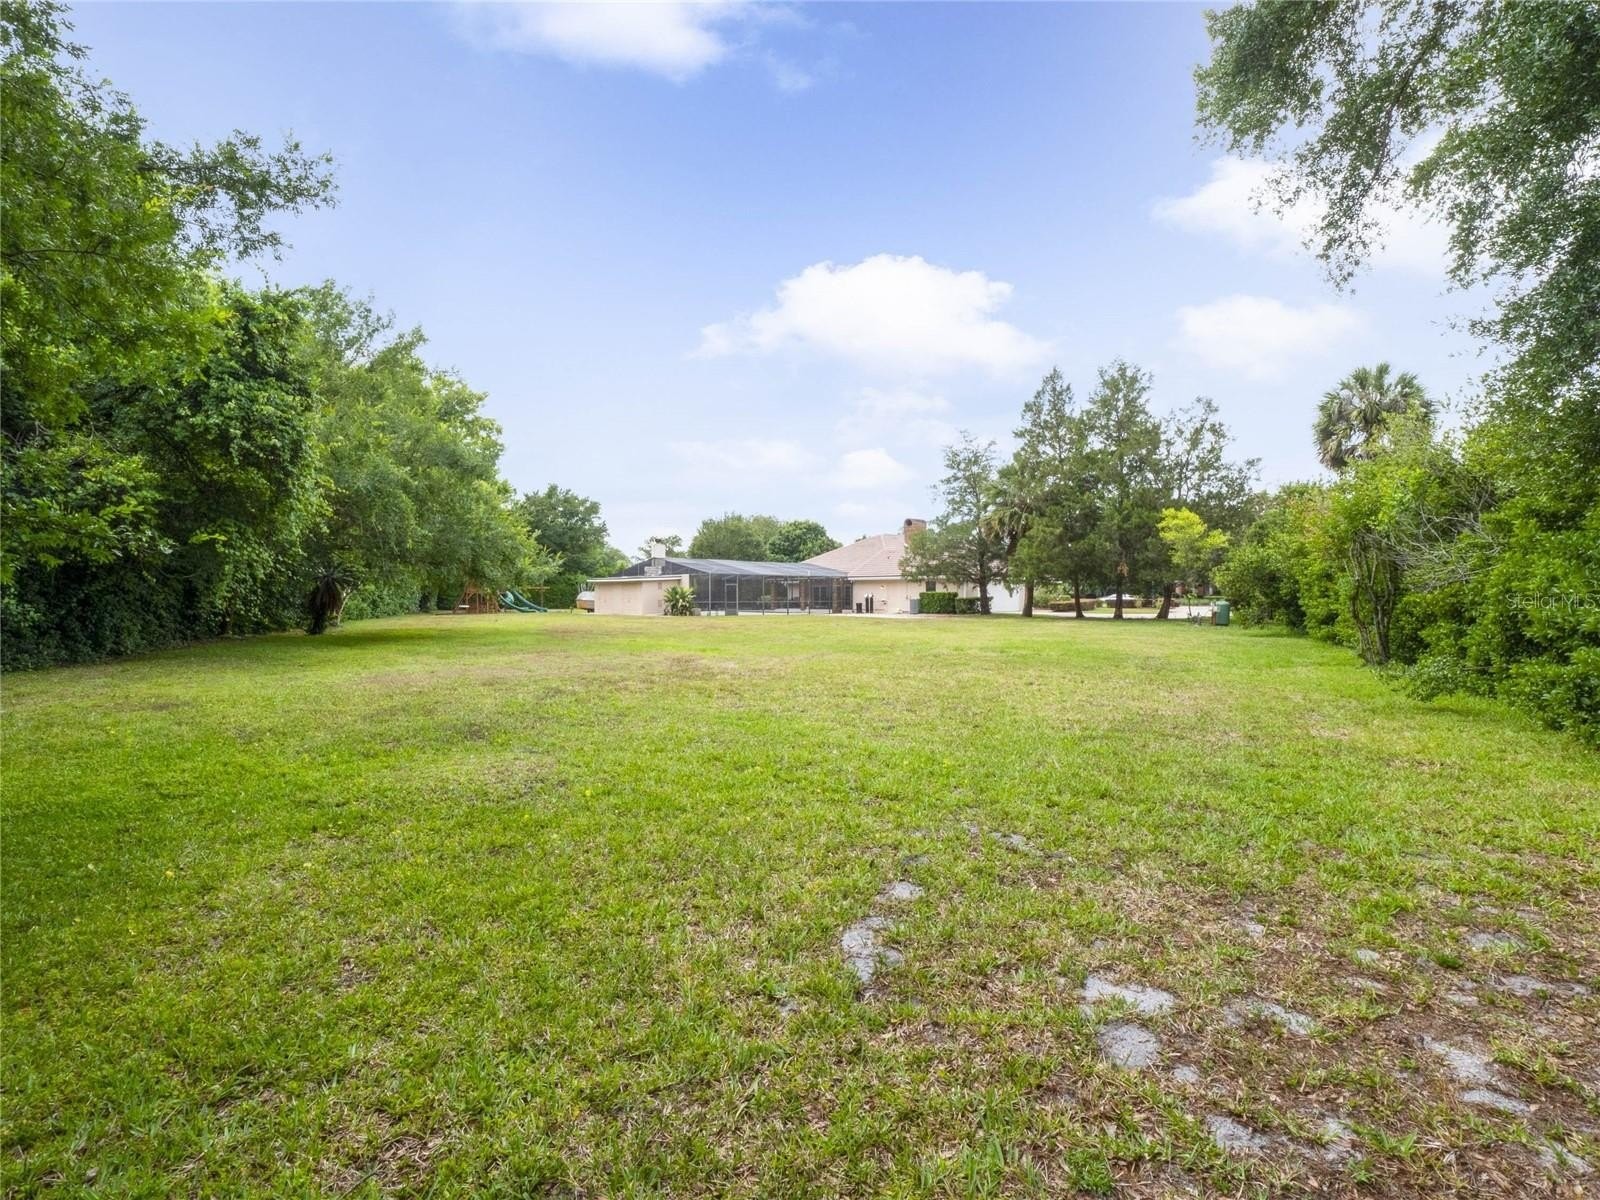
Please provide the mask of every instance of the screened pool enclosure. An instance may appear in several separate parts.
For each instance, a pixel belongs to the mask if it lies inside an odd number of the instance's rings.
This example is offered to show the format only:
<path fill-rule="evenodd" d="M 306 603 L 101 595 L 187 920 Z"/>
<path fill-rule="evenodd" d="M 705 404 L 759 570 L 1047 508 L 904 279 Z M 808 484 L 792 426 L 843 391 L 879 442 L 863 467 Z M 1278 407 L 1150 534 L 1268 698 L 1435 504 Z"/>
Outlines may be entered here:
<path fill-rule="evenodd" d="M 611 579 L 660 578 L 676 582 L 683 576 L 694 591 L 698 609 L 704 613 L 833 613 L 851 610 L 851 583 L 844 571 L 803 563 L 782 563 L 673 557 L 656 558 L 634 564 Z"/>

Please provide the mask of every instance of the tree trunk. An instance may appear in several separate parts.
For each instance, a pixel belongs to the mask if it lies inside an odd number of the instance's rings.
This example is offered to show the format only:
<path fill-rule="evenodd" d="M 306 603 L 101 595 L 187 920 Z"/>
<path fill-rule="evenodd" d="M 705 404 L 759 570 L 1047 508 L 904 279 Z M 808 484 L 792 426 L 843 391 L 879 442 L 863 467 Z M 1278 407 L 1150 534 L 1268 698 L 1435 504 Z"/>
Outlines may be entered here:
<path fill-rule="evenodd" d="M 1163 587 L 1162 601 L 1155 619 L 1169 619 L 1173 589 L 1171 583 L 1166 583 Z"/>
<path fill-rule="evenodd" d="M 1350 600 L 1350 612 L 1357 629 L 1361 655 L 1368 664 L 1380 666 L 1387 664 L 1390 657 L 1390 625 L 1399 590 L 1398 570 L 1376 539 L 1359 533 L 1348 553 L 1353 582 Z"/>
<path fill-rule="evenodd" d="M 985 569 L 980 567 L 977 580 L 979 591 L 979 610 L 981 615 L 990 615 L 989 581 L 989 572 Z"/>
<path fill-rule="evenodd" d="M 1021 614 L 1024 618 L 1033 616 L 1034 594 L 1034 584 L 1030 579 L 1023 583 L 1023 600 Z"/>
<path fill-rule="evenodd" d="M 1084 613 L 1081 602 L 1081 582 L 1075 578 L 1072 583 L 1073 593 L 1074 614 L 1077 619 L 1085 619 L 1086 614 Z"/>

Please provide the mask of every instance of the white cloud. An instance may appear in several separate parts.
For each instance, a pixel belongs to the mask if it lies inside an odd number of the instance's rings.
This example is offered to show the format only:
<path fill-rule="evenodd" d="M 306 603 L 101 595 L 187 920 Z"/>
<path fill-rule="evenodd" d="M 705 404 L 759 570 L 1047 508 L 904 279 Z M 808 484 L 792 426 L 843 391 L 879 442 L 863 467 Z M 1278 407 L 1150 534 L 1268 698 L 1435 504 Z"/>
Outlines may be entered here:
<path fill-rule="evenodd" d="M 769 76 L 774 84 L 780 91 L 791 94 L 802 92 L 812 87 L 815 82 L 815 75 L 801 66 L 772 54 L 767 54 L 764 59 Z"/>
<path fill-rule="evenodd" d="M 571 63 L 637 68 L 681 83 L 725 58 L 733 47 L 721 27 L 744 14 L 746 0 L 705 0 L 696 3 L 673 0 L 647 0 L 629 3 L 587 2 L 479 3 L 468 7 L 476 36 L 495 48 L 552 55 Z"/>
<path fill-rule="evenodd" d="M 1317 217 L 1313 207 L 1302 204 L 1282 214 L 1263 209 L 1259 203 L 1272 168 L 1261 162 L 1225 157 L 1212 161 L 1210 179 L 1189 195 L 1158 200 L 1152 208 L 1156 219 L 1193 233 L 1219 233 L 1243 248 L 1264 250 L 1284 257 L 1299 252 Z"/>
<path fill-rule="evenodd" d="M 737 439 L 676 441 L 670 444 L 670 450 L 688 468 L 700 471 L 713 471 L 743 475 L 796 473 L 816 466 L 816 456 L 803 445 L 790 440 L 749 438 Z"/>
<path fill-rule="evenodd" d="M 1001 373 L 1038 363 L 1048 351 L 1048 346 L 993 315 L 1010 297 L 1013 287 L 976 271 L 956 272 L 915 257 L 880 254 L 853 265 L 818 262 L 778 285 L 776 305 L 732 321 L 704 326 L 698 355 L 711 357 L 740 353 L 765 353 L 796 345 L 876 368 L 928 373 L 975 367 Z"/>
<path fill-rule="evenodd" d="M 898 485 L 912 478 L 913 472 L 880 447 L 850 451 L 841 456 L 834 473 L 835 486 L 847 490 L 863 491 L 878 490 Z"/>
<path fill-rule="evenodd" d="M 882 438 L 936 445 L 947 444 L 957 439 L 957 428 L 941 415 L 950 411 L 950 405 L 944 398 L 910 389 L 883 389 L 866 387 L 857 394 L 852 409 L 836 423 L 836 433 L 843 442 L 856 443 Z"/>
<path fill-rule="evenodd" d="M 1212 367 L 1235 371 L 1256 380 L 1280 377 L 1295 360 L 1317 356 L 1365 326 L 1362 316 L 1345 305 L 1323 303 L 1297 307 L 1269 297 L 1232 295 L 1202 305 L 1181 307 L 1177 314 L 1179 329 L 1178 346 Z"/>
<path fill-rule="evenodd" d="M 1156 220 L 1190 232 L 1221 235 L 1244 249 L 1286 259 L 1308 255 L 1305 243 L 1314 233 L 1323 210 L 1320 201 L 1309 197 L 1276 212 L 1268 186 L 1274 169 L 1268 163 L 1229 157 L 1213 160 L 1209 180 L 1187 196 L 1160 199 L 1151 208 Z M 1375 267 L 1394 267 L 1441 278 L 1447 265 L 1448 235 L 1442 226 L 1422 218 L 1414 209 L 1381 204 L 1373 210 L 1384 231 L 1371 260 Z"/>

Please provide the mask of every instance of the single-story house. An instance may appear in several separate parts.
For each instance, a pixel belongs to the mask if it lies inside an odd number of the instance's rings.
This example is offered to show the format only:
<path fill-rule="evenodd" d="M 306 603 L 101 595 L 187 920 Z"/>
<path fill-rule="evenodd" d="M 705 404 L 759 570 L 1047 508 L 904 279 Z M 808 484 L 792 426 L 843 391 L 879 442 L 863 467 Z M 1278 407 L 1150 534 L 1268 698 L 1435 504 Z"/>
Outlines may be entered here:
<path fill-rule="evenodd" d="M 854 603 L 861 605 L 863 612 L 888 613 L 908 613 L 914 611 L 912 602 L 923 590 L 946 590 L 938 580 L 906 580 L 901 576 L 900 561 L 906 555 L 909 534 L 926 528 L 926 521 L 908 517 L 897 532 L 863 537 L 853 542 L 808 559 L 809 564 L 841 571 L 851 582 Z"/>
<path fill-rule="evenodd" d="M 808 559 L 808 563 L 844 571 L 851 583 L 854 600 L 864 612 L 885 613 L 909 613 L 915 611 L 914 602 L 924 590 L 954 591 L 963 596 L 977 596 L 977 588 L 972 584 L 956 585 L 947 580 L 907 580 L 901 575 L 900 562 L 906 556 L 909 536 L 927 527 L 925 519 L 907 518 L 897 532 L 863 537 L 849 544 Z M 990 587 L 991 612 L 1021 612 L 1021 589 L 1014 593 L 1002 584 L 992 583 Z"/>
<path fill-rule="evenodd" d="M 803 563 L 781 563 L 697 558 L 666 554 L 664 547 L 654 546 L 651 558 L 632 565 L 615 575 L 587 581 L 594 594 L 594 613 L 617 615 L 662 615 L 666 590 L 676 584 L 693 589 L 697 607 L 703 614 L 849 612 L 851 603 L 850 581 L 842 571 Z"/>
<path fill-rule="evenodd" d="M 741 613 L 910 613 L 916 611 L 915 599 L 925 590 L 946 590 L 970 597 L 978 593 L 973 585 L 955 585 L 945 580 L 905 580 L 899 571 L 910 534 L 927 527 L 925 521 L 908 518 L 897 533 L 869 536 L 797 564 L 697 558 L 669 554 L 661 544 L 651 545 L 652 557 L 632 565 L 613 576 L 588 580 L 595 614 L 662 615 L 666 590 L 676 584 L 692 588 L 700 612 L 730 615 Z M 1021 592 L 991 584 L 991 611 L 1020 612 Z"/>

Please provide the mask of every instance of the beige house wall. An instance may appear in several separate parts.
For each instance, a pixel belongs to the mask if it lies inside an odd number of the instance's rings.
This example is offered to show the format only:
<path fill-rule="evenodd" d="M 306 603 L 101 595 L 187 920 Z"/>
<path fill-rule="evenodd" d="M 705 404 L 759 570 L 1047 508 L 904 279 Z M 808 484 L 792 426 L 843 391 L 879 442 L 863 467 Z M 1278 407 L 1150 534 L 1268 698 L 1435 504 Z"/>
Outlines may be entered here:
<path fill-rule="evenodd" d="M 869 594 L 874 596 L 874 613 L 911 613 L 911 602 L 925 590 L 926 580 L 882 579 L 858 579 L 853 580 L 853 601 L 864 606 L 865 597 Z M 1000 584 L 991 584 L 991 610 L 997 612 L 1009 612 L 1020 611 L 1020 589 L 1014 594 Z M 970 584 L 956 585 L 947 580 L 937 580 L 938 590 L 952 591 L 961 596 L 974 597 L 978 595 L 977 586 Z"/>
<path fill-rule="evenodd" d="M 852 581 L 852 601 L 864 609 L 867 595 L 873 596 L 873 613 L 911 613 L 913 600 L 925 590 L 926 580 L 907 580 L 900 578 L 867 579 L 857 578 Z"/>
<path fill-rule="evenodd" d="M 689 583 L 686 575 L 665 575 L 654 577 L 632 577 L 620 579 L 590 581 L 595 594 L 595 615 L 659 616 L 663 614 L 663 596 L 667 587 Z M 852 579 L 852 601 L 864 611 L 866 598 L 872 596 L 874 614 L 910 614 L 913 602 L 925 590 L 926 580 L 909 580 L 897 578 Z M 969 585 L 958 586 L 940 579 L 938 588 L 964 595 L 976 595 L 976 588 Z M 997 611 L 1010 611 L 1003 602 L 1001 590 L 997 587 L 991 590 Z"/>
<path fill-rule="evenodd" d="M 662 576 L 592 581 L 595 597 L 595 615 L 663 616 L 663 599 L 665 590 L 671 586 L 687 583 L 687 575 Z"/>

